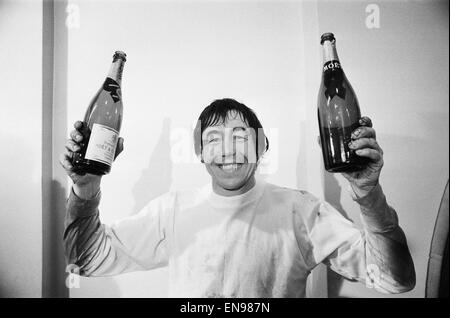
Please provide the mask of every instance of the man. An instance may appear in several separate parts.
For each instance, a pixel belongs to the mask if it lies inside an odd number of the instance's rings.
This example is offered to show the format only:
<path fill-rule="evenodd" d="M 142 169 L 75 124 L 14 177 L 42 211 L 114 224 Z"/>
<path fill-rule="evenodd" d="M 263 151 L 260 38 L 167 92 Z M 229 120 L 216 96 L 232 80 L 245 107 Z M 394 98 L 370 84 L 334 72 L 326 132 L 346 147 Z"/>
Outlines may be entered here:
<path fill-rule="evenodd" d="M 185 192 L 171 192 L 154 199 L 138 214 L 107 226 L 99 222 L 100 176 L 74 174 L 70 159 L 75 151 L 80 151 L 82 123 L 77 122 L 66 145 L 67 151 L 61 158 L 61 163 L 74 183 L 68 202 L 64 238 L 67 260 L 80 268 L 80 274 L 86 276 L 104 276 L 169 266 L 169 291 L 171 297 L 304 297 L 307 276 L 316 265 L 323 262 L 345 278 L 373 284 L 378 291 L 389 293 L 399 293 L 411 290 L 415 284 L 415 272 L 404 234 L 399 226 L 396 213 L 387 203 L 378 181 L 383 162 L 383 153 L 375 138 L 375 132 L 367 118 L 363 119 L 359 128 L 353 133 L 351 145 L 358 155 L 372 159 L 363 171 L 345 174 L 354 192 L 354 200 L 360 205 L 363 229 L 357 228 L 330 205 L 303 191 L 279 187 L 254 178 L 261 157 L 268 147 L 268 142 L 258 118 L 250 108 L 232 99 L 215 100 L 201 113 L 195 132 L 195 151 L 211 176 L 211 184 L 206 187 Z M 117 154 L 124 148 L 120 139 Z"/>

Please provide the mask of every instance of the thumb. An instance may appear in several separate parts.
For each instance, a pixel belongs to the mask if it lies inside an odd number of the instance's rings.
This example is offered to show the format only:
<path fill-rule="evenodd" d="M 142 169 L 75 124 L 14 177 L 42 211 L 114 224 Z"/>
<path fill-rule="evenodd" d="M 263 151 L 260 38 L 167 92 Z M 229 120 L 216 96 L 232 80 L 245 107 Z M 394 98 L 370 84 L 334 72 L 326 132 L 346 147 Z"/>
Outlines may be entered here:
<path fill-rule="evenodd" d="M 369 117 L 365 116 L 362 116 L 359 121 L 359 123 L 361 126 L 372 127 L 373 127 L 372 121 Z"/>
<path fill-rule="evenodd" d="M 124 139 L 121 137 L 119 137 L 116 149 L 116 151 L 114 159 L 116 159 L 119 154 L 123 151 L 124 147 Z"/>

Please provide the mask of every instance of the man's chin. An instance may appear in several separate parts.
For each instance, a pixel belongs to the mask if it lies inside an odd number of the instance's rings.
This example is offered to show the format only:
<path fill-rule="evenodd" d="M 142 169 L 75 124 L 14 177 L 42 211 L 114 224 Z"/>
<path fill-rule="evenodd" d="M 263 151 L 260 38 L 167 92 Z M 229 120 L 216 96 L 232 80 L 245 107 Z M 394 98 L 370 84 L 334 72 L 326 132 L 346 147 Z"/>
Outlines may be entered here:
<path fill-rule="evenodd" d="M 236 191 L 242 189 L 246 184 L 246 182 L 245 181 L 237 180 L 221 180 L 221 181 L 216 183 L 222 188 L 228 191 Z"/>

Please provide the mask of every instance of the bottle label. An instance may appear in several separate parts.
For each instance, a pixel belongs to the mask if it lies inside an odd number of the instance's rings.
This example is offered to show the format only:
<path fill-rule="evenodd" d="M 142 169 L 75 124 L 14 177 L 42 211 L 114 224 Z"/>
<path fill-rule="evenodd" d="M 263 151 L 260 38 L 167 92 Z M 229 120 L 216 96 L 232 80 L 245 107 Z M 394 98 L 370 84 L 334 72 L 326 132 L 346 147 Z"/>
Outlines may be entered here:
<path fill-rule="evenodd" d="M 336 96 L 340 97 L 341 99 L 345 99 L 346 93 L 346 89 L 344 85 L 344 80 L 345 80 L 341 66 L 339 60 L 332 60 L 325 63 L 323 67 L 325 90 L 325 95 L 327 99 L 332 99 Z"/>
<path fill-rule="evenodd" d="M 325 63 L 324 64 L 323 68 L 323 72 L 330 70 L 337 69 L 341 69 L 341 66 L 339 61 L 337 60 L 332 60 Z"/>
<path fill-rule="evenodd" d="M 102 125 L 94 123 L 92 127 L 91 133 L 88 145 L 85 156 L 85 159 L 94 160 L 111 166 L 114 159 L 117 143 L 119 132 L 107 126 Z"/>

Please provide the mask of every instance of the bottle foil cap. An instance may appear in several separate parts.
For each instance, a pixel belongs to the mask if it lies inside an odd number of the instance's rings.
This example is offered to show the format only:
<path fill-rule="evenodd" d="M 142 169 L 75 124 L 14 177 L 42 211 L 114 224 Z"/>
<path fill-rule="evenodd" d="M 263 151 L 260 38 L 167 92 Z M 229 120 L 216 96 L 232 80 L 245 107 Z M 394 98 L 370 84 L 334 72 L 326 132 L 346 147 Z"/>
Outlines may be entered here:
<path fill-rule="evenodd" d="M 113 56 L 113 61 L 114 61 L 120 58 L 121 59 L 124 61 L 126 61 L 126 53 L 122 51 L 116 51 Z"/>
<path fill-rule="evenodd" d="M 335 41 L 335 38 L 333 33 L 324 33 L 323 35 L 322 33 L 320 44 L 322 45 L 324 41 L 326 41 L 327 40 L 332 42 Z"/>

